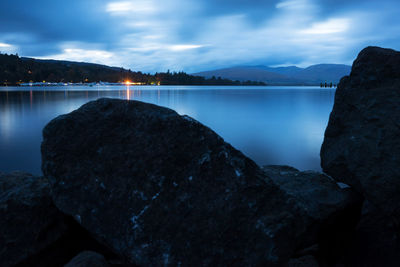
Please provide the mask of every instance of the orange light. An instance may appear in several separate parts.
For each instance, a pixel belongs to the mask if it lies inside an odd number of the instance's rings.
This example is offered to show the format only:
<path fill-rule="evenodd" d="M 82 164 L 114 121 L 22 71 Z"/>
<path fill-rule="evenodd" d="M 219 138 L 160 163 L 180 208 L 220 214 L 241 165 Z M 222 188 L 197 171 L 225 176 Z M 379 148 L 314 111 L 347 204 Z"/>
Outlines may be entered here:
<path fill-rule="evenodd" d="M 125 81 L 126 86 L 127 85 L 130 85 L 132 83 L 129 81 Z"/>

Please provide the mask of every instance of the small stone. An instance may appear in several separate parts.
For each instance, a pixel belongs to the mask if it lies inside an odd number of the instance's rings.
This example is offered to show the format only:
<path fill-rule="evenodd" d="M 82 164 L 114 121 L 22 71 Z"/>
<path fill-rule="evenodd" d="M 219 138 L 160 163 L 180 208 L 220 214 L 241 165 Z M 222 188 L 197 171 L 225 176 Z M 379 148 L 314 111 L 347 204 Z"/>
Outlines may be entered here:
<path fill-rule="evenodd" d="M 76 256 L 68 263 L 63 267 L 108 267 L 110 266 L 105 259 L 104 256 L 98 253 L 91 251 L 85 251 L 80 253 Z"/>

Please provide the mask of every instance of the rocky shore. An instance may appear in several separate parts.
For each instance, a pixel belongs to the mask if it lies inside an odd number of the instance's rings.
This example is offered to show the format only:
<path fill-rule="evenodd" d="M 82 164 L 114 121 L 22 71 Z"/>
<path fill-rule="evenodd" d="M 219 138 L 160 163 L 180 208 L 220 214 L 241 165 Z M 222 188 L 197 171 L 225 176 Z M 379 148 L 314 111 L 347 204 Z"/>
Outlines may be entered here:
<path fill-rule="evenodd" d="M 342 78 L 336 92 L 335 101 L 321 150 L 321 164 L 325 174 L 310 171 L 302 172 L 288 166 L 259 166 L 225 141 L 210 129 L 188 116 L 182 116 L 169 109 L 136 101 L 101 99 L 86 104 L 71 113 L 54 118 L 43 130 L 42 157 L 43 178 L 19 172 L 0 175 L 0 266 L 7 266 L 296 266 L 400 266 L 399 224 L 400 220 L 400 52 L 369 46 L 361 52 L 354 63 L 350 76 Z"/>

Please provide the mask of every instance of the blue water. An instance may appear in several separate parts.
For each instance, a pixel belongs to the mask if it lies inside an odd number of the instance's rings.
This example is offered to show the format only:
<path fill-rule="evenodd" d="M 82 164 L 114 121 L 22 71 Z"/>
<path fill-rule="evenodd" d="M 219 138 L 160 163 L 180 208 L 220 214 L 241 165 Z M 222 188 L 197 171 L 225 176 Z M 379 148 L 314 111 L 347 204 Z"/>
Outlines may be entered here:
<path fill-rule="evenodd" d="M 240 87 L 184 86 L 117 86 L 77 87 L 0 87 L 0 171 L 22 170 L 41 175 L 40 167 L 41 163 L 40 148 L 42 128 L 53 118 L 58 115 L 70 112 L 87 102 L 102 97 L 138 100 L 172 108 L 180 114 L 187 114 L 211 128 L 234 146 L 260 165 L 273 164 L 281 164 L 290 165 L 302 170 L 320 170 L 319 150 L 323 140 L 323 136 L 333 104 L 335 89 L 322 89 L 315 87 Z"/>

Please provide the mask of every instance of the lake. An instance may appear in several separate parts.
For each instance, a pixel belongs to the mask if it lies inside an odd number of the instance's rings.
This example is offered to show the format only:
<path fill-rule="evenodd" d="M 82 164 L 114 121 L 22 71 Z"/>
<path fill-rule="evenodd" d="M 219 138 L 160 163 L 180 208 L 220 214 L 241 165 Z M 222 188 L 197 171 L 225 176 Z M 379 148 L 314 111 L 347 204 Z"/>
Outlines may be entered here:
<path fill-rule="evenodd" d="M 41 173 L 41 164 L 40 145 L 42 140 L 41 131 L 50 120 L 59 115 L 70 112 L 89 101 L 104 97 L 138 100 L 171 108 L 179 113 L 191 116 L 215 131 L 231 144 L 260 165 L 276 164 L 293 166 L 301 170 L 320 170 L 320 162 L 319 153 L 328 119 L 333 105 L 335 90 L 316 87 L 292 87 L 200 86 L 96 86 L 92 87 L 82 86 L 62 87 L 0 87 L 0 171 L 7 172 L 15 170 L 23 170 L 37 175 Z"/>

